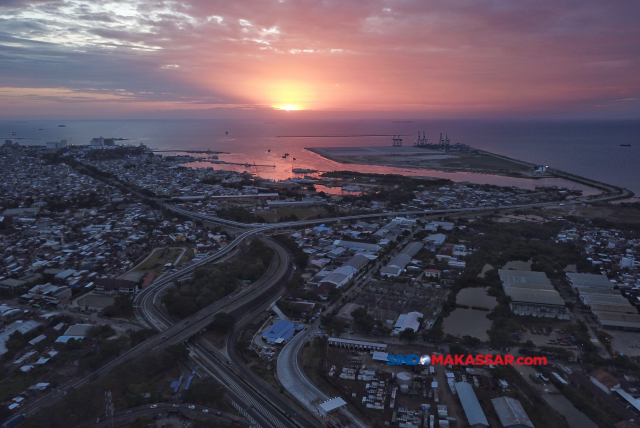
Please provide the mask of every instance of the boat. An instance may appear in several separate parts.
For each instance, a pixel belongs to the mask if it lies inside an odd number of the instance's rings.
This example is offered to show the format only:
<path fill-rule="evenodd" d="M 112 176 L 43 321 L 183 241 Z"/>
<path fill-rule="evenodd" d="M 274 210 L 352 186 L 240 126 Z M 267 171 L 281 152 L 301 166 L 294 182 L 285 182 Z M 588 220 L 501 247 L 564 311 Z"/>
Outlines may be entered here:
<path fill-rule="evenodd" d="M 632 145 L 628 144 L 621 144 L 622 147 L 629 147 Z"/>
<path fill-rule="evenodd" d="M 292 172 L 297 173 L 313 173 L 317 172 L 317 170 L 302 168 L 294 168 L 293 167 Z"/>
<path fill-rule="evenodd" d="M 44 129 L 40 128 L 39 127 L 39 131 L 42 131 Z"/>
<path fill-rule="evenodd" d="M 228 131 L 225 131 L 225 134 L 228 135 Z"/>
<path fill-rule="evenodd" d="M 270 148 L 269 150 L 268 148 L 268 152 L 271 152 Z"/>
<path fill-rule="evenodd" d="M 294 156 L 293 160 L 295 161 L 296 159 Z"/>
<path fill-rule="evenodd" d="M 11 135 L 14 136 L 16 135 L 16 132 L 12 132 Z"/>
<path fill-rule="evenodd" d="M 66 125 L 58 125 L 58 127 L 66 127 Z"/>
<path fill-rule="evenodd" d="M 286 159 L 286 157 L 288 156 L 284 155 L 281 157 Z"/>

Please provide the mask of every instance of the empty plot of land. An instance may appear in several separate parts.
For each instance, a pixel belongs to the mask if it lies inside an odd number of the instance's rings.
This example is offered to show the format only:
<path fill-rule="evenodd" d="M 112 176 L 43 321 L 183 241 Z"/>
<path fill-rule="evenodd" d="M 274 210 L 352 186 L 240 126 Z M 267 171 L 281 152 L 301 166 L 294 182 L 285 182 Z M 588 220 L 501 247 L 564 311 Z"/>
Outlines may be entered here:
<path fill-rule="evenodd" d="M 146 259 L 133 269 L 134 270 L 140 272 L 154 272 L 155 274 L 159 274 L 167 263 L 175 264 L 178 260 L 185 250 L 185 248 L 176 247 L 174 248 L 156 248 Z"/>

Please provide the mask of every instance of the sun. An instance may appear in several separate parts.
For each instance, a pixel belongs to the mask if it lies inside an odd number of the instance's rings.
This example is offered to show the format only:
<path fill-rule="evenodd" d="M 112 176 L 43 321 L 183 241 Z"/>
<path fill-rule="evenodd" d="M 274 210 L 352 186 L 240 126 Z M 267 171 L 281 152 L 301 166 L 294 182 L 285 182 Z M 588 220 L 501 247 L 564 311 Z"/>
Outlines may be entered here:
<path fill-rule="evenodd" d="M 286 104 L 288 105 L 274 106 L 277 109 L 289 111 L 299 110 L 300 109 L 296 106 L 291 104 Z"/>

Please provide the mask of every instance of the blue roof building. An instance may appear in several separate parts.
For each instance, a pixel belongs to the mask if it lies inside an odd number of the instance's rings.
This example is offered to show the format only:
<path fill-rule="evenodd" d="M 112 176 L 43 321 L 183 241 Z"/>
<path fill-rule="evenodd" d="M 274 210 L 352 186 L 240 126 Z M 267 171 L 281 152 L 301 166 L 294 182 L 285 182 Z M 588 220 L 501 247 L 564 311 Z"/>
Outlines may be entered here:
<path fill-rule="evenodd" d="M 287 341 L 295 334 L 296 328 L 296 324 L 285 320 L 280 320 L 263 333 L 262 338 L 268 343 L 283 343 Z"/>
<path fill-rule="evenodd" d="M 485 428 L 489 427 L 489 424 L 472 387 L 468 382 L 457 382 L 455 386 L 465 414 L 471 428 Z"/>

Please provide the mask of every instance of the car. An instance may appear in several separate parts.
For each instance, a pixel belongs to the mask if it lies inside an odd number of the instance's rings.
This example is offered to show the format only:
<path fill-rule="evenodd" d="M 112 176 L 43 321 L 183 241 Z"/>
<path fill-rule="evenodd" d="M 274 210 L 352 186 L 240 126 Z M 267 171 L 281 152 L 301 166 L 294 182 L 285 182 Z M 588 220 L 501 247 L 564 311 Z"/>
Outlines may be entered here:
<path fill-rule="evenodd" d="M 180 406 L 176 404 L 173 404 L 174 409 L 175 408 L 178 408 Z"/>
<path fill-rule="evenodd" d="M 129 410 L 125 413 L 128 414 L 129 414 L 133 412 L 132 410 Z"/>
<path fill-rule="evenodd" d="M 231 360 L 227 360 L 228 365 L 229 364 L 232 364 Z"/>
<path fill-rule="evenodd" d="M 151 405 L 150 408 L 154 409 L 158 407 L 158 406 L 154 404 L 155 405 Z"/>
<path fill-rule="evenodd" d="M 202 412 L 205 413 L 209 413 L 209 410 L 207 409 L 203 409 Z"/>
<path fill-rule="evenodd" d="M 216 414 L 217 416 L 221 416 L 223 414 L 219 411 L 217 411 Z"/>
<path fill-rule="evenodd" d="M 191 409 L 195 409 L 195 405 L 189 405 L 188 408 Z"/>

